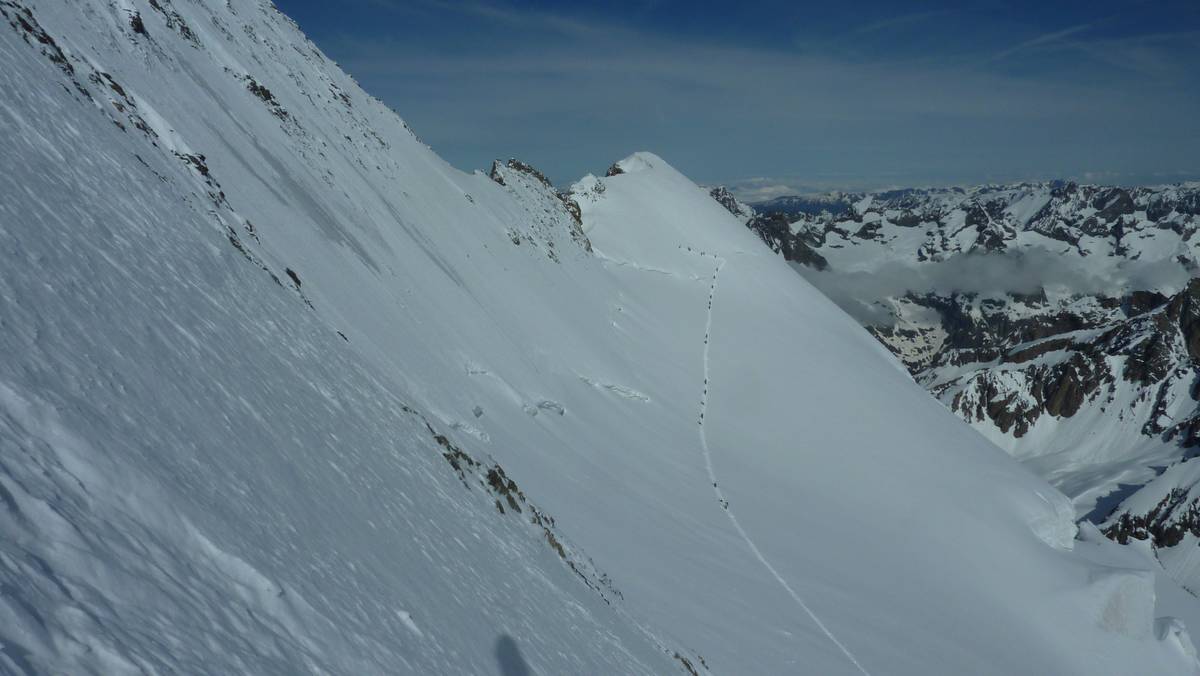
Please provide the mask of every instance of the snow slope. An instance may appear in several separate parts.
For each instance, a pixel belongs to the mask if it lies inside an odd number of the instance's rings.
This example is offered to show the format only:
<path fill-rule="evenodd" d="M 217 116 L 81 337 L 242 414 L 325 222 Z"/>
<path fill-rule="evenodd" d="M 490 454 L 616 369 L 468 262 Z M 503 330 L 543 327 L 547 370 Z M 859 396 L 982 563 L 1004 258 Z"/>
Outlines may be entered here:
<path fill-rule="evenodd" d="M 565 199 L 520 163 L 497 164 L 491 175 L 460 173 L 423 146 L 394 114 L 365 94 L 269 5 L 250 0 L 0 1 L 0 126 L 0 544 L 0 664 L 4 671 L 45 673 L 683 673 L 1196 673 L 1185 629 L 1159 618 L 1150 567 L 1076 545 L 1071 503 L 953 417 L 912 382 L 898 362 L 703 191 L 650 153 L 631 156 L 612 177 L 582 179 Z"/>
<path fill-rule="evenodd" d="M 686 181 L 654 158 L 642 155 L 634 165 L 653 167 L 602 180 L 586 179 L 575 187 L 593 245 L 625 270 L 649 269 L 655 275 L 690 261 L 697 251 L 726 261 L 716 279 L 702 429 L 720 491 L 715 503 L 738 517 L 750 542 L 739 543 L 754 560 L 760 553 L 771 565 L 759 567 L 788 581 L 750 605 L 761 620 L 773 605 L 767 598 L 790 600 L 792 589 L 859 663 L 891 673 L 928 670 L 930 653 L 964 660 L 945 672 L 1004 673 L 1029 660 L 1052 672 L 1138 668 L 1071 664 L 1106 648 L 1076 646 L 1071 657 L 1031 654 L 1032 635 L 1050 635 L 1056 612 L 1094 612 L 1050 608 L 1024 577 L 1058 554 L 1030 536 L 1031 530 L 1062 547 L 1070 544 L 1073 511 L 1060 494 L 1016 470 L 1002 453 L 967 428 L 947 422 L 948 413 L 914 384 L 878 344 L 796 276 L 782 261 L 757 248 L 753 233 L 701 229 L 703 223 L 718 220 L 716 203 L 681 204 L 662 195 L 688 192 Z M 996 627 L 1005 640 L 973 638 L 979 617 L 1014 617 L 1014 612 L 1027 617 L 1017 626 Z M 898 618 L 918 618 L 931 644 L 919 652 L 892 642 L 910 640 L 897 626 Z M 987 584 L 970 583 L 960 576 L 963 569 L 989 571 Z M 990 521 L 997 513 L 1024 514 L 1019 526 Z M 770 621 L 795 638 L 786 614 Z M 696 276 L 708 288 L 715 260 Z M 949 551 L 957 559 L 953 563 L 920 553 Z M 983 542 L 962 543 L 967 534 L 989 532 Z M 1117 659 L 1132 646 L 1124 644 L 1102 659 Z M 970 506 L 946 509 L 924 503 L 932 498 L 943 505 Z M 1010 541 L 999 533 L 1015 526 Z M 722 594 L 719 580 L 710 594 Z M 836 657 L 838 643 L 826 647 Z M 802 607 L 789 611 L 804 618 Z"/>

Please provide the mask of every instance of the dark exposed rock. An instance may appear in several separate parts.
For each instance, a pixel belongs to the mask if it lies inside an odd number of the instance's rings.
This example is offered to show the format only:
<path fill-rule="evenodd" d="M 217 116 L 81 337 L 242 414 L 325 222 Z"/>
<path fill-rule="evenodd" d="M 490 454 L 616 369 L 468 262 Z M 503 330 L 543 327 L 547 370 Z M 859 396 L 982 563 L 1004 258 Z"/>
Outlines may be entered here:
<path fill-rule="evenodd" d="M 272 93 L 268 88 L 260 84 L 253 78 L 248 78 L 247 83 L 248 90 L 264 102 L 270 103 L 275 101 L 274 95 Z"/>
<path fill-rule="evenodd" d="M 517 512 L 522 511 L 517 499 L 518 497 L 522 503 L 525 500 L 524 495 L 513 481 L 506 476 L 502 468 L 496 466 L 489 469 L 486 476 L 488 484 L 491 488 L 493 492 L 505 498 L 509 508 Z"/>
<path fill-rule="evenodd" d="M 1132 291 L 1124 300 L 1121 306 L 1126 316 L 1136 316 L 1160 307 L 1167 302 L 1167 297 L 1160 293 L 1152 291 Z"/>
<path fill-rule="evenodd" d="M 592 562 L 583 558 L 577 553 L 567 548 L 556 531 L 557 525 L 555 519 L 530 503 L 515 481 L 508 477 L 503 468 L 497 464 L 486 465 L 452 442 L 449 438 L 435 430 L 426 417 L 408 405 L 403 405 L 402 410 L 412 415 L 418 416 L 434 441 L 442 450 L 442 456 L 457 474 L 464 486 L 469 490 L 473 483 L 484 488 L 492 497 L 498 513 L 503 515 L 509 513 L 524 514 L 528 511 L 530 524 L 539 529 L 546 543 L 587 586 L 599 594 L 604 603 L 611 604 L 611 596 L 620 599 L 624 597 L 607 575 L 597 570 Z"/>
<path fill-rule="evenodd" d="M 1075 195 L 1078 191 L 1078 186 L 1074 181 L 1066 182 L 1057 181 L 1052 182 L 1051 193 L 1052 197 L 1059 199 L 1067 199 Z"/>
<path fill-rule="evenodd" d="M 1043 234 L 1053 239 L 1065 242 L 1072 245 L 1077 245 L 1080 239 L 1079 230 L 1071 228 L 1059 221 L 1053 221 L 1048 229 L 1040 230 Z"/>
<path fill-rule="evenodd" d="M 745 219 L 753 216 L 754 212 L 751 208 L 743 204 L 724 186 L 717 186 L 709 189 L 709 195 L 730 213 L 740 219 Z"/>
<path fill-rule="evenodd" d="M 577 201 L 570 197 L 569 193 L 561 192 L 557 194 L 563 203 L 573 221 L 578 225 L 582 226 L 582 213 L 581 208 Z M 590 241 L 588 247 L 590 251 Z"/>
<path fill-rule="evenodd" d="M 149 0 L 149 4 L 151 8 L 160 13 L 163 17 L 168 29 L 173 30 L 190 43 L 193 47 L 200 48 L 200 43 L 198 37 L 179 13 L 175 11 L 171 5 L 170 0 Z"/>
<path fill-rule="evenodd" d="M 1138 342 L 1128 351 L 1123 374 L 1125 380 L 1144 386 L 1159 382 L 1168 374 L 1173 367 L 1171 339 L 1164 333 L 1155 332 Z"/>
<path fill-rule="evenodd" d="M 142 18 L 139 12 L 134 11 L 130 13 L 130 26 L 134 33 L 142 35 L 148 35 Z"/>
<path fill-rule="evenodd" d="M 1112 233 L 1107 223 L 1095 216 L 1086 218 L 1077 228 L 1083 234 L 1095 237 L 1103 237 Z"/>
<path fill-rule="evenodd" d="M 1194 415 L 1170 427 L 1162 432 L 1165 441 L 1178 443 L 1181 447 L 1193 449 L 1200 445 L 1200 415 Z M 1199 398 L 1193 392 L 1193 398 Z"/>
<path fill-rule="evenodd" d="M 723 186 L 717 186 L 710 189 L 709 193 L 711 197 L 725 208 L 731 213 L 736 215 L 739 211 L 737 199 Z"/>
<path fill-rule="evenodd" d="M 1073 355 L 1065 364 L 1051 369 L 1041 390 L 1040 397 L 1046 413 L 1059 417 L 1070 417 L 1076 414 L 1087 397 L 1096 391 L 1102 382 L 1105 371 L 1104 365 L 1092 355 L 1080 352 Z"/>
<path fill-rule="evenodd" d="M 979 228 L 988 225 L 990 220 L 986 211 L 982 205 L 973 204 L 966 210 L 965 223 L 967 226 Z"/>
<path fill-rule="evenodd" d="M 1200 215 L 1200 191 L 1191 191 L 1178 194 L 1155 194 L 1148 197 L 1146 210 L 1148 218 L 1156 221 L 1167 218 L 1173 214 L 1192 216 Z"/>
<path fill-rule="evenodd" d="M 1135 205 L 1132 197 L 1126 190 L 1119 188 L 1112 188 L 1099 194 L 1092 205 L 1099 210 L 1098 216 L 1105 221 L 1111 222 L 1123 215 L 1132 214 L 1135 210 Z"/>
<path fill-rule="evenodd" d="M 1008 311 L 1009 303 L 1019 302 L 1030 308 L 1048 307 L 1045 295 L 1009 296 L 1009 301 L 976 300 L 970 295 L 945 297 L 934 295 L 907 297 L 910 302 L 935 310 L 945 333 L 938 352 L 905 362 L 918 380 L 933 365 L 967 365 L 992 361 L 1019 366 L 1018 379 L 994 378 L 986 367 L 972 372 L 965 380 L 953 380 L 934 388 L 935 396 L 951 387 L 961 388 L 950 401 L 951 408 L 970 420 L 991 420 L 1002 431 L 1021 438 L 1041 415 L 1072 417 L 1120 378 L 1145 389 L 1156 407 L 1143 432 L 1149 436 L 1164 434 L 1184 445 L 1193 443 L 1200 427 L 1181 422 L 1167 428 L 1156 421 L 1170 419 L 1167 410 L 1173 380 L 1195 370 L 1185 362 L 1193 360 L 1184 344 L 1191 334 L 1200 348 L 1200 281 L 1170 299 L 1154 293 L 1144 292 L 1097 302 L 1093 313 Z M 921 333 L 899 327 L 871 327 L 871 332 L 889 347 L 920 341 Z M 1104 329 L 1081 337 L 1074 333 L 1085 329 Z"/>
<path fill-rule="evenodd" d="M 76 72 L 74 66 L 56 42 L 41 26 L 35 18 L 31 10 L 11 0 L 0 0 L 0 16 L 4 17 L 12 28 L 19 34 L 26 43 L 39 45 L 43 55 L 62 70 L 64 74 L 74 81 Z M 75 86 L 81 93 L 90 98 L 85 88 L 75 80 Z"/>
<path fill-rule="evenodd" d="M 571 219 L 570 233 L 572 240 L 590 254 L 593 250 L 590 240 L 582 230 L 582 210 L 577 201 L 567 192 L 555 191 L 551 182 L 544 174 L 531 165 L 516 159 L 511 158 L 504 162 L 497 160 L 493 162 L 488 174 L 490 179 L 503 186 L 507 186 L 505 171 L 517 172 L 533 179 L 543 188 L 551 192 Z M 519 245 L 523 240 L 522 234 L 510 228 L 507 232 L 510 239 L 515 245 Z M 550 259 L 557 261 L 559 256 L 553 251 L 554 245 L 553 239 L 545 242 Z"/>
<path fill-rule="evenodd" d="M 626 173 L 617 163 L 615 163 L 609 167 L 605 174 L 605 177 L 611 177 Z"/>
<path fill-rule="evenodd" d="M 680 663 L 690 676 L 699 676 L 699 672 L 697 672 L 691 661 L 677 652 L 674 652 L 673 657 L 676 660 L 680 662 Z"/>
<path fill-rule="evenodd" d="M 235 77 L 245 83 L 247 90 L 266 105 L 270 112 L 282 121 L 289 124 L 295 124 L 289 113 L 283 106 L 270 89 L 257 81 L 254 77 L 247 75 L 238 77 L 235 73 Z"/>
<path fill-rule="evenodd" d="M 919 226 L 925 221 L 923 217 L 911 211 L 906 211 L 889 218 L 890 222 L 901 227 L 911 228 Z"/>
<path fill-rule="evenodd" d="M 879 232 L 882 226 L 878 221 L 866 223 L 855 233 L 855 237 L 866 240 L 874 240 L 880 238 L 880 234 Z"/>
<path fill-rule="evenodd" d="M 1157 548 L 1168 548 L 1178 545 L 1187 533 L 1200 538 L 1200 498 L 1189 499 L 1188 492 L 1175 487 L 1163 499 L 1145 514 L 1122 513 L 1114 523 L 1102 531 L 1107 537 L 1122 544 L 1127 544 L 1130 538 L 1141 540 L 1149 540 Z"/>
<path fill-rule="evenodd" d="M 521 172 L 533 177 L 537 180 L 544 186 L 548 188 L 552 187 L 551 181 L 541 172 L 532 166 L 516 159 L 511 158 L 502 165 L 512 170 Z M 490 178 L 504 186 L 504 179 L 499 171 L 500 161 L 495 160 L 489 173 Z"/>
<path fill-rule="evenodd" d="M 193 166 L 200 175 L 206 178 L 210 176 L 210 171 L 206 163 L 206 157 L 201 154 L 177 154 L 181 159 Z"/>
<path fill-rule="evenodd" d="M 1172 298 L 1166 309 L 1166 316 L 1177 325 L 1182 334 L 1188 355 L 1194 361 L 1200 360 L 1200 278 L 1192 278 L 1185 290 Z"/>
<path fill-rule="evenodd" d="M 817 252 L 800 236 L 792 233 L 787 217 L 779 213 L 769 214 L 757 215 L 749 221 L 748 226 L 774 251 L 783 255 L 786 260 L 803 264 L 819 270 L 828 269 L 828 261 Z"/>

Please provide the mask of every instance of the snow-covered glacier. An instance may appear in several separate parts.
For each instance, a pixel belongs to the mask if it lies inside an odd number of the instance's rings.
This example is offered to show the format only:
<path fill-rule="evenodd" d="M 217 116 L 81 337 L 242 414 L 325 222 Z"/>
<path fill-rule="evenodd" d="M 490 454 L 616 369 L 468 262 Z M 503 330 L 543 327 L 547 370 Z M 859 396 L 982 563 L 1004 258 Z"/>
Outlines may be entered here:
<path fill-rule="evenodd" d="M 534 169 L 514 160 L 468 175 L 448 165 L 323 55 L 267 1 L 251 0 L 0 0 L 0 620 L 0 671 L 17 673 L 824 674 L 1195 674 L 1195 649 L 1148 562 L 1099 537 L 1077 537 L 1071 502 L 951 415 L 911 380 L 897 361 L 705 192 L 653 154 L 639 153 L 559 194 Z"/>

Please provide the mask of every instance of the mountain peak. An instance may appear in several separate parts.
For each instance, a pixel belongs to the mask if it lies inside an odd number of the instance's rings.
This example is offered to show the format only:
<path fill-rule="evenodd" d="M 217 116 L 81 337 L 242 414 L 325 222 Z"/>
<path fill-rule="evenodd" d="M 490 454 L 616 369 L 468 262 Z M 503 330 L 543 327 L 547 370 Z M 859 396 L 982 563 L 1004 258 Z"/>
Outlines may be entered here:
<path fill-rule="evenodd" d="M 615 163 L 610 171 L 610 175 L 639 173 L 653 170 L 657 168 L 663 168 L 675 171 L 667 163 L 655 154 L 645 151 L 638 151 Z"/>

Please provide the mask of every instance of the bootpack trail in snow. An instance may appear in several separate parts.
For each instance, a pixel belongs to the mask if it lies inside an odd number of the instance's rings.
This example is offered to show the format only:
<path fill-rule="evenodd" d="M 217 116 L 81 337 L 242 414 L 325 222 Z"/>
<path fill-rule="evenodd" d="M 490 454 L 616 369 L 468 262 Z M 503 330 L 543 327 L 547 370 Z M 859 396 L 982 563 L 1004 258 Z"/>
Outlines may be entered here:
<path fill-rule="evenodd" d="M 710 482 L 717 499 L 732 525 L 753 555 L 824 634 L 864 676 L 871 676 L 857 658 L 837 637 L 772 565 L 743 528 L 720 487 L 714 467 L 705 429 L 710 381 L 709 356 L 712 325 L 712 311 L 720 274 L 728 261 L 723 257 L 688 247 L 686 251 L 715 260 L 717 264 L 711 278 L 707 306 L 703 351 L 703 385 L 698 422 L 700 444 Z"/>

